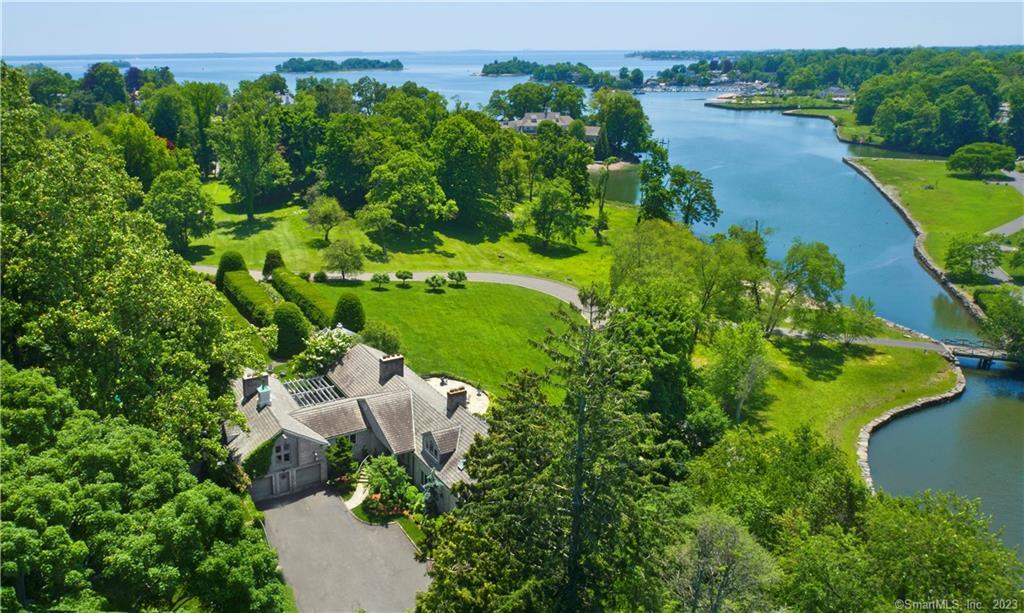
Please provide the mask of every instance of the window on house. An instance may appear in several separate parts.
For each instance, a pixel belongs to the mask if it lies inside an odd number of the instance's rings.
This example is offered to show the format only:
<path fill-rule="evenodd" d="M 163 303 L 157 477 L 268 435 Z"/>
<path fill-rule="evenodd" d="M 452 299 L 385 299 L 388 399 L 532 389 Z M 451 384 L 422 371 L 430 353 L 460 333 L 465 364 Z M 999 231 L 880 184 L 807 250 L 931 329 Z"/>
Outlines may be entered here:
<path fill-rule="evenodd" d="M 277 461 L 282 463 L 286 462 L 290 462 L 290 443 L 285 442 L 275 446 L 275 453 Z"/>
<path fill-rule="evenodd" d="M 348 438 L 350 442 L 354 444 L 356 441 L 356 435 L 352 434 L 353 435 L 348 435 Z"/>

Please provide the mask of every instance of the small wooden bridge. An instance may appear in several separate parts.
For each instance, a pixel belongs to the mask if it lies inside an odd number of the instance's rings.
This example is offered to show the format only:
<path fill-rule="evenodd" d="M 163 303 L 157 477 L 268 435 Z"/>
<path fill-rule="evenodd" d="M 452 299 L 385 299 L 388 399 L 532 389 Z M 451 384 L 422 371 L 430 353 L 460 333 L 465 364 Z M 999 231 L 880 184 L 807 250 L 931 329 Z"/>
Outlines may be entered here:
<path fill-rule="evenodd" d="M 981 340 L 961 338 L 941 339 L 941 343 L 945 345 L 955 356 L 978 359 L 978 367 L 983 370 L 990 368 L 993 361 L 1009 361 L 1009 355 L 1006 350 L 998 346 Z"/>

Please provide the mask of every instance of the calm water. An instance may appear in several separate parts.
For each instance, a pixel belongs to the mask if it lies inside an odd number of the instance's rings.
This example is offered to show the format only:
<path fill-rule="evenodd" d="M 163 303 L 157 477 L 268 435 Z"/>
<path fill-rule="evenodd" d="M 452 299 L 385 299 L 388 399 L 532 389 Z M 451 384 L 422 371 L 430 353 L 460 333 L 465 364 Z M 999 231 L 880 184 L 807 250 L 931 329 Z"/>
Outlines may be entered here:
<path fill-rule="evenodd" d="M 722 215 L 718 230 L 736 222 L 774 228 L 770 255 L 781 258 L 793 238 L 826 242 L 846 264 L 848 292 L 873 298 L 879 315 L 935 336 L 974 336 L 976 325 L 917 264 L 912 252 L 913 235 L 876 190 L 840 160 L 845 155 L 870 155 L 875 152 L 849 147 L 835 140 L 830 123 L 821 120 L 787 117 L 775 112 L 735 112 L 703 107 L 704 94 L 647 94 L 641 98 L 658 138 L 667 140 L 671 160 L 701 171 L 713 180 Z M 872 437 L 871 462 L 875 484 L 896 494 L 910 494 L 923 489 L 949 489 L 969 497 L 978 497 L 1011 547 L 1024 544 L 1024 383 L 1003 373 L 989 374 L 968 370 L 968 390 L 960 400 L 899 419 Z M 371 71 L 320 75 L 356 79 L 365 74 L 392 85 L 411 80 L 475 107 L 486 103 L 493 89 L 507 89 L 523 77 L 474 77 L 484 63 L 513 55 L 506 52 L 457 52 L 449 53 L 351 53 L 316 55 L 334 59 L 355 56 L 388 59 L 398 56 L 407 68 L 401 72 Z M 36 60 L 79 77 L 95 60 L 126 59 L 141 67 L 168 65 L 179 80 L 220 81 L 232 86 L 270 71 L 291 53 L 241 56 L 41 58 L 7 58 L 14 65 Z M 523 52 L 517 56 L 541 62 L 580 61 L 598 69 L 617 70 L 620 66 L 639 67 L 648 74 L 678 62 L 626 59 L 621 52 Z M 636 201 L 635 175 L 618 174 L 610 187 L 613 200 Z"/>

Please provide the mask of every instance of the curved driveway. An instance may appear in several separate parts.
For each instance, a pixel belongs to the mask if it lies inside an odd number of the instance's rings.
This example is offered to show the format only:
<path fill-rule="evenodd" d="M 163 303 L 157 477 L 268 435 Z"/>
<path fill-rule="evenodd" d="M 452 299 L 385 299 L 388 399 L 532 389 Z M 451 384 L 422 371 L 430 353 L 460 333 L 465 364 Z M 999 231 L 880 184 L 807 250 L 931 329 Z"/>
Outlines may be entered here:
<path fill-rule="evenodd" d="M 467 272 L 467 281 L 503 284 L 516 286 L 540 292 L 582 309 L 577 289 L 566 284 L 533 276 L 491 272 Z M 941 344 L 924 340 L 910 340 L 886 338 L 862 338 L 854 342 L 862 344 L 920 349 L 941 352 L 945 350 Z M 413 281 L 422 281 L 435 274 L 446 276 L 445 272 L 424 271 L 413 273 Z M 216 267 L 196 264 L 192 268 L 205 273 L 212 274 L 216 273 Z M 373 273 L 366 272 L 346 278 L 367 282 L 371 280 Z M 262 272 L 258 270 L 249 270 L 250 274 L 257 279 L 262 279 Z M 339 273 L 328 273 L 328 279 L 338 280 L 342 278 Z M 783 329 L 778 333 L 789 336 L 801 336 L 791 331 Z"/>

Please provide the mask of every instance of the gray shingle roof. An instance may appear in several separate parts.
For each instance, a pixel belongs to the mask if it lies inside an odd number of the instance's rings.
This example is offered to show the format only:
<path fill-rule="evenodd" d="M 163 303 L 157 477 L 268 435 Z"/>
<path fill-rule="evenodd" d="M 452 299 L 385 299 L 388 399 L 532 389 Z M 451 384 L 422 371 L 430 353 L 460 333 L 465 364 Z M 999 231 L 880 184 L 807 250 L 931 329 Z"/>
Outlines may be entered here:
<path fill-rule="evenodd" d="M 365 397 L 359 400 L 360 405 L 383 435 L 386 443 L 394 455 L 414 450 L 413 437 L 413 430 L 412 395 L 407 389 L 394 392 Z"/>
<path fill-rule="evenodd" d="M 347 398 L 326 404 L 314 406 L 300 410 L 293 415 L 296 419 L 326 438 L 332 438 L 365 430 L 366 426 L 358 400 L 354 398 Z"/>
<path fill-rule="evenodd" d="M 326 443 L 326 439 L 371 428 L 397 454 L 412 451 L 427 465 L 433 467 L 441 481 L 449 487 L 460 481 L 468 481 L 469 477 L 458 465 L 477 435 L 487 436 L 487 423 L 460 406 L 450 412 L 447 408 L 447 399 L 409 368 L 383 382 L 380 378 L 380 360 L 385 354 L 368 346 L 360 344 L 350 348 L 343 359 L 328 372 L 326 378 L 346 397 L 300 407 L 277 378 L 270 376 L 272 406 L 257 411 L 255 397 L 239 407 L 249 423 L 250 432 L 240 434 L 228 442 L 229 448 L 243 458 L 263 443 L 283 430 Z M 423 453 L 423 438 L 428 433 L 434 438 L 441 456 L 439 460 Z M 235 382 L 236 397 L 241 400 L 242 381 Z"/>

